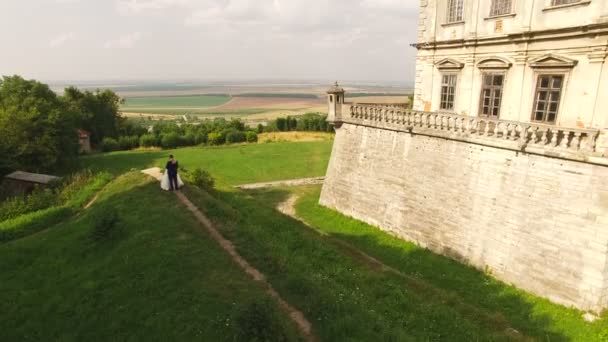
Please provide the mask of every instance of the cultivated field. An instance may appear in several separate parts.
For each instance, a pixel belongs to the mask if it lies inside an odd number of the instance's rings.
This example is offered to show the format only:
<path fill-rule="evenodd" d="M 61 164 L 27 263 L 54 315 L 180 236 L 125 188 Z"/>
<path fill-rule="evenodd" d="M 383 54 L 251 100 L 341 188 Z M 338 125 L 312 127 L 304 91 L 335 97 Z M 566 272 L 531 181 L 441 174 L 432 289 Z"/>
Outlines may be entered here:
<path fill-rule="evenodd" d="M 227 95 L 198 95 L 196 96 L 163 96 L 141 97 L 134 97 L 126 98 L 121 110 L 126 113 L 162 114 L 169 115 L 174 114 L 178 115 L 202 113 L 210 108 L 221 106 L 231 101 L 231 97 Z"/>

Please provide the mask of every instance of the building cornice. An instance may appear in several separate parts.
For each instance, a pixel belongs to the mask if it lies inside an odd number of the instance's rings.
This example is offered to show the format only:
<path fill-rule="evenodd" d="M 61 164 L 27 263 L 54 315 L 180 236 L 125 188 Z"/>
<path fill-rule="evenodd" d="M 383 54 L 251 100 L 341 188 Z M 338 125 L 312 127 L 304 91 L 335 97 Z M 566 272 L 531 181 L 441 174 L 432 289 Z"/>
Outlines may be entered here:
<path fill-rule="evenodd" d="M 587 36 L 592 37 L 599 35 L 608 35 L 608 22 L 592 24 L 581 26 L 546 30 L 528 31 L 494 36 L 458 39 L 439 41 L 421 42 L 410 45 L 420 50 L 431 50 L 441 48 L 456 48 L 474 46 L 521 43 L 527 43 L 536 41 L 571 38 L 578 38 Z"/>

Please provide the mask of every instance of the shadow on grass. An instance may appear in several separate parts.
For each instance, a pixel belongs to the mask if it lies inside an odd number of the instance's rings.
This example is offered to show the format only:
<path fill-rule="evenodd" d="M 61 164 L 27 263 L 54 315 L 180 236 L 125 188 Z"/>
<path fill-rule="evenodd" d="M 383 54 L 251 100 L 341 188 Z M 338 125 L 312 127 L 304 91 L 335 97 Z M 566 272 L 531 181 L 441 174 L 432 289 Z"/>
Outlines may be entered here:
<path fill-rule="evenodd" d="M 315 210 L 310 210 L 312 203 L 305 203 L 308 214 L 321 223 L 306 221 L 322 234 L 315 237 L 324 243 L 330 243 L 355 260 L 361 265 L 370 264 L 366 256 L 370 256 L 389 267 L 388 272 L 403 280 L 402 284 L 426 299 L 431 303 L 436 302 L 452 307 L 461 315 L 473 323 L 491 331 L 499 332 L 499 339 L 516 340 L 529 339 L 549 341 L 594 340 L 600 336 L 589 336 L 588 327 L 580 318 L 580 312 L 552 304 L 545 300 L 534 297 L 503 283 L 477 270 L 394 237 L 375 228 L 327 209 L 317 206 L 318 194 L 314 201 Z M 251 206 L 265 206 L 271 210 L 290 196 L 290 192 L 283 189 L 263 189 L 246 192 L 258 202 L 247 204 Z M 568 331 L 568 337 L 555 325 L 567 315 L 577 324 L 565 324 L 577 331 Z M 246 195 L 235 193 L 229 202 L 244 202 Z M 292 219 L 291 226 L 296 229 L 310 229 L 300 222 Z M 541 313 L 535 309 L 535 304 L 539 304 L 544 308 L 550 308 Z M 337 228 L 339 224 L 349 228 Z M 306 200 L 312 201 L 309 193 Z M 544 313 L 550 311 L 551 315 Z"/>

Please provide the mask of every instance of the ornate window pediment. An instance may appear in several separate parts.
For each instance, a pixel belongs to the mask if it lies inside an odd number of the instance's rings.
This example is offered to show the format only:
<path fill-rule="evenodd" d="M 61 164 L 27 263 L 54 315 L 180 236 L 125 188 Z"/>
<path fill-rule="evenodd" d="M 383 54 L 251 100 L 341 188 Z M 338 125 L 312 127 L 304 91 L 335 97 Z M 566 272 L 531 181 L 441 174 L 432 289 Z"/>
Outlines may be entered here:
<path fill-rule="evenodd" d="M 477 63 L 477 67 L 480 69 L 507 69 L 511 67 L 512 63 L 506 59 L 501 57 L 491 56 L 493 57 L 487 57 L 482 59 Z"/>
<path fill-rule="evenodd" d="M 464 63 L 462 63 L 450 58 L 445 58 L 435 63 L 436 67 L 441 70 L 454 70 L 461 69 L 464 67 Z"/>
<path fill-rule="evenodd" d="M 578 61 L 576 60 L 565 57 L 552 54 L 550 54 L 539 57 L 530 60 L 530 66 L 533 68 L 572 68 L 577 65 Z"/>

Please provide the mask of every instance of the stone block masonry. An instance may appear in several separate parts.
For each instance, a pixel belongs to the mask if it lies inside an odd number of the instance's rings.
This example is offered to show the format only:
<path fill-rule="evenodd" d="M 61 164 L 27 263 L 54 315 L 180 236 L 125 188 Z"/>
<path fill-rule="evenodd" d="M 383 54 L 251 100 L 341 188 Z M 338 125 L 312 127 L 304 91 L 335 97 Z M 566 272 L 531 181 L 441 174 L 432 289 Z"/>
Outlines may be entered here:
<path fill-rule="evenodd" d="M 600 311 L 608 306 L 608 167 L 596 164 L 555 158 L 446 138 L 367 126 L 344 122 L 338 130 L 321 198 L 321 204 L 368 223 L 441 254 L 448 256 L 481 269 L 489 269 L 495 277 L 555 302 L 585 310 Z"/>

